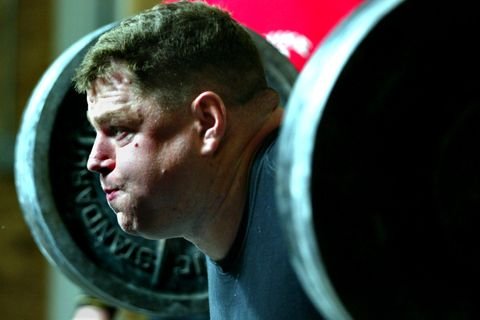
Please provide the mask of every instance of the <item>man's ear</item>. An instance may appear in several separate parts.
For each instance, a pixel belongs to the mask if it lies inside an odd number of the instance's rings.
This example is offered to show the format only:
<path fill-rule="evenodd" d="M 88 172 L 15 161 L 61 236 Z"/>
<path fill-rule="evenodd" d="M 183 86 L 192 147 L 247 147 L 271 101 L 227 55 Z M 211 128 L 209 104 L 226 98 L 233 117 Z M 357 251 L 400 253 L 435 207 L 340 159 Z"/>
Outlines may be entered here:
<path fill-rule="evenodd" d="M 201 154 L 206 156 L 215 154 L 225 134 L 227 117 L 226 110 L 223 100 L 215 93 L 210 91 L 206 91 L 197 96 L 192 103 L 191 107 L 198 133 L 202 143 L 201 148 Z"/>

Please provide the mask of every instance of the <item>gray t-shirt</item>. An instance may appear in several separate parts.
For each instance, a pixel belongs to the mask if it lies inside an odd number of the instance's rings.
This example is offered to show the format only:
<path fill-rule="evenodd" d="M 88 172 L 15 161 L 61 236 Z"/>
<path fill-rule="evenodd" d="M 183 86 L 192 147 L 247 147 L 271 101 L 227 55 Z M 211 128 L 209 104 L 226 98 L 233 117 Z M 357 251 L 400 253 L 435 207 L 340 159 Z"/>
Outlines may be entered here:
<path fill-rule="evenodd" d="M 210 316 L 212 320 L 250 320 L 257 319 L 268 320 L 323 319 L 304 292 L 290 264 L 287 247 L 276 210 L 275 188 L 276 154 L 276 134 L 268 138 L 263 148 L 257 153 L 251 172 L 249 184 L 249 195 L 246 212 L 234 244 L 224 260 L 217 262 L 207 259 L 209 290 Z"/>

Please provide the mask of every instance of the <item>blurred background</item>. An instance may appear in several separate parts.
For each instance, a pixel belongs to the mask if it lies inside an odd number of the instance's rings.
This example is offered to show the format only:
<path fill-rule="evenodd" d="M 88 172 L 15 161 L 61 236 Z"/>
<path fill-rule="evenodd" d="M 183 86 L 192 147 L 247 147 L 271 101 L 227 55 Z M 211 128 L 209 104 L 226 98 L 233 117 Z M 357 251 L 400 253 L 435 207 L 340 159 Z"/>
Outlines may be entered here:
<path fill-rule="evenodd" d="M 35 320 L 63 320 L 71 318 L 76 297 L 81 291 L 54 268 L 50 266 L 37 247 L 23 217 L 17 201 L 13 174 L 15 139 L 21 120 L 23 110 L 34 87 L 47 67 L 69 46 L 86 34 L 104 25 L 153 6 L 159 0 L 48 0 L 38 1 L 16 0 L 0 0 L 0 117 L 0 319 Z M 300 70 L 323 38 L 335 24 L 358 4 L 360 0 L 307 0 L 295 1 L 277 0 L 273 9 L 271 0 L 250 1 L 246 0 L 212 0 L 208 2 L 223 4 L 229 8 L 237 19 L 266 37 L 291 59 L 292 63 Z M 287 39 L 295 39 L 294 43 L 288 43 Z"/>

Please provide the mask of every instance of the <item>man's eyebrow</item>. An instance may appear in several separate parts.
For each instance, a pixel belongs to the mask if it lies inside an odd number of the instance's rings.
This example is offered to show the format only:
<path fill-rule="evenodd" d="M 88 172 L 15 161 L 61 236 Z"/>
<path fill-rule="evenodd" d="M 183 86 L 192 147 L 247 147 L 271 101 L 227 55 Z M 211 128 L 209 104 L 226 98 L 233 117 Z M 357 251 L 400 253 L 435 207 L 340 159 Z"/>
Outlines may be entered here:
<path fill-rule="evenodd" d="M 133 125 L 143 123 L 143 117 L 140 113 L 133 111 L 128 107 L 124 107 L 119 109 L 103 112 L 97 115 L 92 115 L 87 109 L 87 117 L 89 122 L 94 126 L 96 125 L 101 126 L 106 124 L 113 125 L 117 123 Z"/>

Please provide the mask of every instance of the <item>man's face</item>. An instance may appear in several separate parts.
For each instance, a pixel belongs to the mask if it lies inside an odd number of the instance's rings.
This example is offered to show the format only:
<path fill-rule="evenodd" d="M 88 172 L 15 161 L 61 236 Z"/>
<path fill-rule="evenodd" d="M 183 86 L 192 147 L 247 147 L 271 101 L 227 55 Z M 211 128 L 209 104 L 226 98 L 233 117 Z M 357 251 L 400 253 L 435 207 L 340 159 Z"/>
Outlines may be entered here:
<path fill-rule="evenodd" d="M 181 236 L 188 224 L 188 219 L 189 193 L 194 191 L 195 161 L 195 141 L 190 119 L 185 111 L 171 112 L 161 111 L 152 99 L 141 99 L 136 96 L 126 75 L 108 81 L 100 79 L 95 81 L 92 90 L 87 91 L 88 109 L 88 117 L 96 132 L 96 138 L 87 164 L 88 170 L 100 173 L 100 181 L 110 207 L 116 212 L 119 225 L 128 233 L 140 235 L 149 238 L 164 238 Z"/>

